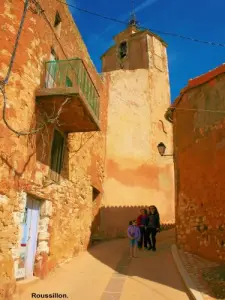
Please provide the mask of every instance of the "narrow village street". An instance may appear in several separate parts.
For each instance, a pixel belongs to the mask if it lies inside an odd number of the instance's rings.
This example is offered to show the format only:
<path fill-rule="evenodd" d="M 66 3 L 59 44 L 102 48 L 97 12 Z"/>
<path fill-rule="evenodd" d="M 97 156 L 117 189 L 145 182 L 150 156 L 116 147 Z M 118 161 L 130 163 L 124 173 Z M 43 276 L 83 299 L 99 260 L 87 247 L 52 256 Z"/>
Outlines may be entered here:
<path fill-rule="evenodd" d="M 0 214 L 0 300 L 58 299 L 87 300 L 225 300 L 225 94 L 224 19 L 225 1 L 188 1 L 184 11 L 182 1 L 132 0 L 119 1 L 33 0 L 0 0 Z M 139 250 L 136 257 L 136 247 L 146 249 Z"/>
<path fill-rule="evenodd" d="M 171 253 L 171 246 L 174 242 L 174 229 L 160 233 L 158 236 L 158 248 L 156 253 L 144 251 L 140 252 L 137 259 L 129 260 L 127 239 L 121 239 L 104 242 L 93 247 L 87 252 L 80 255 L 68 263 L 63 265 L 50 275 L 43 281 L 39 281 L 28 288 L 17 298 L 22 300 L 35 299 L 30 297 L 32 293 L 44 294 L 53 293 L 66 294 L 68 299 L 75 300 L 91 299 L 94 300 L 129 300 L 136 299 L 136 300 L 148 298 L 154 300 L 175 300 L 173 299 L 185 300 L 190 299 L 186 293 L 185 287 L 173 261 Z"/>

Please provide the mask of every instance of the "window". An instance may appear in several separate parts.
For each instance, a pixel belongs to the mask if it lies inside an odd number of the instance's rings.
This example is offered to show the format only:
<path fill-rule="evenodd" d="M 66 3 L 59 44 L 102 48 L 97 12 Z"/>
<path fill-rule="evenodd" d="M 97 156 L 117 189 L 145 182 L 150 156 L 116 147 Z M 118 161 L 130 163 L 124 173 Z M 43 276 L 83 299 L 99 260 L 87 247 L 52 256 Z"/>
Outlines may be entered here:
<path fill-rule="evenodd" d="M 61 18 L 58 11 L 57 10 L 55 17 L 54 27 L 56 28 L 61 22 Z"/>
<path fill-rule="evenodd" d="M 94 202 L 100 193 L 100 191 L 94 187 L 92 185 L 92 199 Z"/>
<path fill-rule="evenodd" d="M 50 167 L 52 172 L 51 177 L 52 180 L 57 181 L 59 180 L 59 175 L 61 172 L 61 171 L 63 164 L 63 155 L 64 149 L 65 137 L 57 130 L 55 130 L 54 133 L 52 145 L 51 154 L 51 163 Z"/>
<path fill-rule="evenodd" d="M 53 47 L 51 47 L 50 61 L 51 60 L 52 61 L 56 60 L 54 61 L 58 60 L 59 60 L 59 59 Z"/>
<path fill-rule="evenodd" d="M 55 17 L 54 27 L 57 35 L 60 36 L 61 29 L 61 25 L 62 21 L 58 11 L 57 10 Z"/>
<path fill-rule="evenodd" d="M 119 47 L 119 55 L 120 59 L 122 59 L 127 56 L 127 42 L 125 41 L 121 43 Z"/>

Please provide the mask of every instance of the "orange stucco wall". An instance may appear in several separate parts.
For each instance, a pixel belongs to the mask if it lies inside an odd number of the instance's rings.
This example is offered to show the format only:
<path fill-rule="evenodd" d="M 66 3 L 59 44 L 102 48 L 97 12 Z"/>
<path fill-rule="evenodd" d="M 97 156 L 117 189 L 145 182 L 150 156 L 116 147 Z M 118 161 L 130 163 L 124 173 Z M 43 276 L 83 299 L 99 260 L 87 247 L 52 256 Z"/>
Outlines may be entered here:
<path fill-rule="evenodd" d="M 3 104 L 3 98 L 0 94 L 0 136 L 1 140 L 0 147 L 0 299 L 10 299 L 15 288 L 15 271 L 18 265 L 21 246 L 21 237 L 22 231 L 21 220 L 23 220 L 27 197 L 31 196 L 39 200 L 41 206 L 37 246 L 34 268 L 34 274 L 41 277 L 46 275 L 53 267 L 87 249 L 93 229 L 92 223 L 98 213 L 102 194 L 102 183 L 104 175 L 105 143 L 105 136 L 107 112 L 107 93 L 104 89 L 107 84 L 107 78 L 103 83 L 93 64 L 77 27 L 71 15 L 67 6 L 55 0 L 42 0 L 38 1 L 46 15 L 35 13 L 37 6 L 30 0 L 30 8 L 27 12 L 10 78 L 5 90 L 7 98 L 6 117 L 9 124 L 17 131 L 29 131 L 35 128 L 35 120 L 39 124 L 43 117 L 37 109 L 36 100 L 36 90 L 41 87 L 45 69 L 45 63 L 50 57 L 51 47 L 53 47 L 59 59 L 64 60 L 78 57 L 82 59 L 93 82 L 100 95 L 100 121 L 102 132 L 71 133 L 66 136 L 66 140 L 62 170 L 59 183 L 53 182 L 49 176 L 53 127 L 58 128 L 59 123 L 55 123 L 45 127 L 39 135 L 25 136 L 18 136 L 9 130 L 2 118 Z M 12 0 L 0 0 L 0 39 L 1 43 L 0 56 L 0 80 L 4 79 L 7 72 L 23 10 L 24 1 Z M 58 37 L 53 26 L 57 9 L 62 19 L 61 33 Z M 93 201 L 92 194 L 92 185 L 100 191 L 98 198 Z M 68 107 L 64 107 L 64 112 L 68 113 Z"/>
<path fill-rule="evenodd" d="M 225 130 L 224 106 L 225 76 L 220 67 L 200 77 L 193 80 L 191 85 L 187 87 L 186 92 L 181 98 L 174 113 L 174 140 L 176 152 L 177 180 L 176 216 L 177 238 L 178 245 L 185 250 L 201 256 L 208 259 L 221 262 L 225 260 L 225 243 L 224 241 L 225 219 L 224 215 L 225 211 L 224 201 L 225 193 L 225 178 L 224 174 L 225 166 Z M 222 73 L 218 76 L 218 70 Z"/>
<path fill-rule="evenodd" d="M 130 219 L 135 218 L 139 213 L 140 206 L 156 205 L 160 212 L 162 222 L 174 223 L 174 185 L 173 162 L 172 157 L 160 157 L 157 148 L 158 143 L 163 142 L 168 147 L 167 152 L 172 154 L 172 129 L 170 124 L 164 120 L 164 114 L 167 107 L 170 103 L 170 97 L 166 51 L 165 47 L 154 37 L 146 34 L 140 36 L 141 41 L 145 48 L 141 55 L 145 56 L 148 63 L 148 69 L 142 67 L 128 70 L 129 66 L 133 65 L 130 61 L 135 60 L 135 56 L 129 55 L 126 59 L 127 68 L 118 70 L 118 64 L 115 64 L 115 71 L 105 72 L 109 77 L 108 113 L 106 143 L 106 155 L 104 188 L 103 207 L 101 228 L 108 234 L 122 234 L 125 230 Z M 107 69 L 107 60 L 110 64 L 112 70 L 112 56 L 116 58 L 116 53 L 112 54 L 113 48 L 104 58 L 103 71 Z M 113 51 L 117 51 L 116 46 Z M 121 41 L 124 38 L 120 36 Z M 132 209 L 126 209 L 132 206 Z"/>

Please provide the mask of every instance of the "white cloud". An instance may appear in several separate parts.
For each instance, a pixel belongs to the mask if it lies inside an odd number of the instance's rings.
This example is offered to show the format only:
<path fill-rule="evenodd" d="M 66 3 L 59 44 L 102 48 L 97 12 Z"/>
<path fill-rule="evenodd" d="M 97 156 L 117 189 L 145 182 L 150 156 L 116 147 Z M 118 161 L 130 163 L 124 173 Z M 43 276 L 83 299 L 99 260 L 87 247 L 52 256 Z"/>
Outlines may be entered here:
<path fill-rule="evenodd" d="M 114 23 L 106 28 L 101 34 L 97 35 L 96 36 L 95 38 L 91 38 L 91 40 L 89 44 L 91 44 L 95 42 L 99 39 L 103 37 L 104 35 L 112 30 L 117 27 L 119 23 Z M 142 11 L 148 7 L 152 5 L 159 0 L 145 0 L 144 2 L 139 5 L 135 8 L 135 13 L 138 13 Z M 118 19 L 119 20 L 123 21 L 128 19 L 131 13 L 131 11 L 129 11 L 119 16 Z"/>
<path fill-rule="evenodd" d="M 136 7 L 135 11 L 136 13 L 141 11 L 145 9 L 145 8 L 150 6 L 159 0 L 147 0 L 143 2 L 143 3 Z"/>
<path fill-rule="evenodd" d="M 69 3 L 69 4 L 74 5 L 72 6 L 69 5 L 68 6 L 69 9 L 74 18 L 78 17 L 80 15 L 80 11 L 74 7 L 72 7 L 75 6 L 80 7 L 79 2 L 80 4 L 79 0 L 70 0 Z"/>

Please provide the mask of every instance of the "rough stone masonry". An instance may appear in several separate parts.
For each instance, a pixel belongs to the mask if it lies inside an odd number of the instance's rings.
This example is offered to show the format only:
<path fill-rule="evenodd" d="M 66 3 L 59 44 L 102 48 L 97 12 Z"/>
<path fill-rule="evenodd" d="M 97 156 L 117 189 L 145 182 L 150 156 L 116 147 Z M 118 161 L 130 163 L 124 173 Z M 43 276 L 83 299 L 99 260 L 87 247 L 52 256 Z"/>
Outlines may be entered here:
<path fill-rule="evenodd" d="M 0 296 L 9 300 L 15 288 L 15 266 L 19 264 L 19 253 L 22 234 L 21 225 L 26 204 L 30 198 L 38 199 L 41 203 L 34 274 L 42 278 L 58 264 L 67 260 L 87 248 L 91 233 L 101 230 L 108 235 L 117 235 L 127 227 L 127 218 L 134 218 L 138 212 L 140 205 L 157 204 L 166 222 L 174 222 L 173 189 L 173 163 L 171 158 L 166 160 L 157 154 L 157 144 L 163 140 L 168 147 L 168 152 L 172 147 L 172 132 L 168 123 L 164 129 L 163 115 L 170 99 L 167 56 L 165 46 L 149 32 L 139 32 L 130 43 L 134 45 L 130 50 L 142 57 L 141 61 L 148 64 L 146 71 L 136 64 L 139 60 L 132 60 L 135 70 L 124 71 L 116 69 L 114 73 L 103 67 L 104 74 L 100 77 L 95 69 L 79 32 L 66 6 L 55 0 L 39 0 L 39 7 L 32 1 L 26 16 L 9 82 L 5 87 L 7 98 L 6 117 L 10 125 L 17 131 L 28 131 L 42 123 L 43 115 L 36 103 L 36 90 L 45 84 L 45 63 L 54 54 L 55 60 L 65 60 L 73 58 L 81 58 L 100 97 L 100 121 L 101 131 L 70 133 L 66 136 L 63 165 L 59 184 L 54 183 L 49 176 L 49 167 L 54 129 L 58 127 L 55 121 L 36 134 L 25 136 L 14 134 L 0 118 Z M 0 80 L 4 78 L 7 72 L 22 14 L 24 2 L 17 0 L 5 0 L 0 2 Z M 118 215 L 118 209 L 114 210 L 115 205 L 126 209 L 130 204 L 136 209 L 126 212 L 126 219 Z M 0 109 L 2 110 L 3 97 L 0 96 Z M 92 195 L 97 189 L 98 193 L 97 199 Z M 125 152 L 133 155 L 124 159 Z M 55 20 L 60 21 L 60 26 L 55 26 Z M 103 182 L 106 193 L 103 200 Z M 117 55 L 116 43 L 113 54 Z M 108 119 L 108 99 L 110 112 Z M 106 130 L 108 140 L 106 145 Z M 140 140 L 140 130 L 143 136 Z M 100 204 L 105 208 L 100 210 Z M 105 166 L 107 175 L 105 179 Z M 123 200 L 121 196 L 127 195 Z"/>
<path fill-rule="evenodd" d="M 103 90 L 103 83 L 95 69 L 79 32 L 66 6 L 54 0 L 39 0 L 40 6 L 44 11 L 47 21 L 37 6 L 31 4 L 27 13 L 10 79 L 5 88 L 7 99 L 6 117 L 10 125 L 17 131 L 30 130 L 35 124 L 37 117 L 37 109 L 35 99 L 35 92 L 43 80 L 44 62 L 49 60 L 52 47 L 60 60 L 77 57 L 82 59 L 100 95 L 101 102 L 100 119 L 102 131 L 93 133 L 72 133 L 68 135 L 64 158 L 63 168 L 59 185 L 49 181 L 49 162 L 51 150 L 51 139 L 55 124 L 49 126 L 40 135 L 22 136 L 17 136 L 7 128 L 2 119 L 0 121 L 0 136 L 1 140 L 0 149 L 0 299 L 10 299 L 15 287 L 14 265 L 18 258 L 21 235 L 20 224 L 23 217 L 27 197 L 33 197 L 41 202 L 37 252 L 35 263 L 35 275 L 43 277 L 57 264 L 66 260 L 87 248 L 90 237 L 92 221 L 98 212 L 101 199 L 104 167 L 105 145 L 106 94 Z M 0 2 L 0 80 L 5 77 L 9 64 L 23 10 L 24 1 L 12 0 L 5 0 Z M 53 27 L 57 10 L 61 18 L 60 34 Z M 92 192 L 92 184 L 101 192 L 98 198 L 93 203 Z M 3 109 L 3 97 L 0 95 L 0 109 Z"/>
<path fill-rule="evenodd" d="M 177 167 L 176 221 L 177 233 L 177 242 L 179 246 L 185 250 L 214 261 L 221 262 L 225 260 L 225 240 L 224 236 L 225 226 L 225 220 L 224 216 L 225 210 L 224 202 L 225 192 L 225 179 L 224 175 L 225 165 L 224 157 L 225 153 L 225 138 L 224 131 L 225 121 L 224 116 L 225 66 L 223 65 L 209 72 L 189 81 L 188 85 L 174 102 L 173 107 L 176 107 L 172 114 L 174 129 L 174 137 L 175 159 Z"/>

